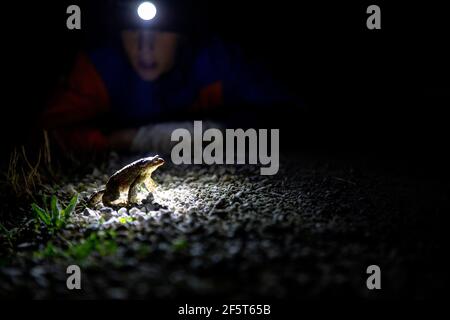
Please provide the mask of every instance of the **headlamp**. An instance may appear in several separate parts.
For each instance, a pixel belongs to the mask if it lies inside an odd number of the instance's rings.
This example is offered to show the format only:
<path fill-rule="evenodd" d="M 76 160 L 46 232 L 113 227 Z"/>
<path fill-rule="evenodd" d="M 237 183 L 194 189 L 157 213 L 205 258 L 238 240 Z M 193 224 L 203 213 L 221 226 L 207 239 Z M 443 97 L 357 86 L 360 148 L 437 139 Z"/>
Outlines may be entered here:
<path fill-rule="evenodd" d="M 116 6 L 116 15 L 117 27 L 121 29 L 130 28 L 150 28 L 156 30 L 161 30 L 186 33 L 190 31 L 191 25 L 193 21 L 192 14 L 194 7 L 189 0 L 143 0 L 139 1 L 133 0 L 115 0 Z"/>
<path fill-rule="evenodd" d="M 143 20 L 148 21 L 154 19 L 157 13 L 157 9 L 155 5 L 151 2 L 143 2 L 138 6 L 137 10 L 138 16 Z"/>

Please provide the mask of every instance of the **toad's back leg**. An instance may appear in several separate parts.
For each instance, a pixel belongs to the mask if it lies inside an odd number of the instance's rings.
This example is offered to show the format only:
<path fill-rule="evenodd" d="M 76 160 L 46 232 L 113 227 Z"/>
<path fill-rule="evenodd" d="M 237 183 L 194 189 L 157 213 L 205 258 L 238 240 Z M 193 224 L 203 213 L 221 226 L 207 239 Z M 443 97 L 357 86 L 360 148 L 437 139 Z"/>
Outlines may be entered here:
<path fill-rule="evenodd" d="M 118 187 L 114 186 L 115 187 L 107 187 L 105 191 L 102 198 L 102 201 L 105 206 L 111 206 L 113 202 L 119 199 L 120 197 L 120 190 Z"/>

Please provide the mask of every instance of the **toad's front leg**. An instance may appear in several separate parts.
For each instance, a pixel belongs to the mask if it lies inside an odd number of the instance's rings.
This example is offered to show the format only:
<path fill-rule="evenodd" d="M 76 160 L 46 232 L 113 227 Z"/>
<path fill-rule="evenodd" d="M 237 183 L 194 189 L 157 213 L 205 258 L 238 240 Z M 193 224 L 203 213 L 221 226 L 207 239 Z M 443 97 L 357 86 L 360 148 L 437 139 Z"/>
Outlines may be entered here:
<path fill-rule="evenodd" d="M 143 181 L 140 179 L 136 179 L 130 186 L 128 193 L 128 204 L 137 204 L 138 202 L 139 187 L 141 186 Z"/>
<path fill-rule="evenodd" d="M 153 192 L 157 189 L 155 188 L 159 185 L 150 177 L 149 176 L 146 180 L 145 178 L 145 185 L 149 192 Z"/>

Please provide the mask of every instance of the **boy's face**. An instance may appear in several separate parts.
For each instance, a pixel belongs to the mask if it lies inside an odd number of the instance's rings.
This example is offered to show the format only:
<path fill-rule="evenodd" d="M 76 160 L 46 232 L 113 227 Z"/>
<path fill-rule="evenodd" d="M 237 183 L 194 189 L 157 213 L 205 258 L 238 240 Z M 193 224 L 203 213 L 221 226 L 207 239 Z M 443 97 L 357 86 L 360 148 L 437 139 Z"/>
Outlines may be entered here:
<path fill-rule="evenodd" d="M 132 66 L 142 79 L 148 81 L 153 81 L 157 79 L 163 74 L 169 71 L 174 66 L 179 37 L 176 33 L 147 30 L 125 30 L 121 32 L 121 36 L 124 47 Z"/>

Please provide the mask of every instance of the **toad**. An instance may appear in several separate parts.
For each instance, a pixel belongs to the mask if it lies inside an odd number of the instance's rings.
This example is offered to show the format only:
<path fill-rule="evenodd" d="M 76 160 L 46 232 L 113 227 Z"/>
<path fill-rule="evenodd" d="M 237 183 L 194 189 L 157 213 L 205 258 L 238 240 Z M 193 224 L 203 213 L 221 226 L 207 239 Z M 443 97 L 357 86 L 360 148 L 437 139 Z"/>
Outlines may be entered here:
<path fill-rule="evenodd" d="M 137 203 L 137 197 L 139 189 L 143 184 L 150 193 L 154 191 L 157 185 L 151 177 L 151 174 L 160 166 L 164 164 L 164 160 L 157 155 L 153 157 L 142 158 L 120 169 L 109 178 L 104 189 L 100 190 L 92 195 L 88 202 L 91 207 L 97 204 L 101 201 L 105 206 L 111 206 L 112 203 L 120 199 L 121 194 L 127 194 L 127 204 Z"/>

